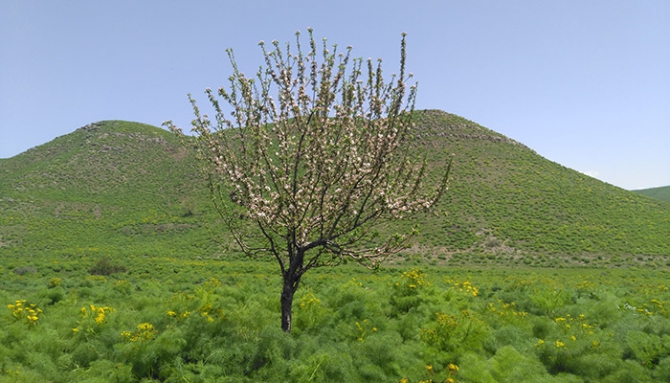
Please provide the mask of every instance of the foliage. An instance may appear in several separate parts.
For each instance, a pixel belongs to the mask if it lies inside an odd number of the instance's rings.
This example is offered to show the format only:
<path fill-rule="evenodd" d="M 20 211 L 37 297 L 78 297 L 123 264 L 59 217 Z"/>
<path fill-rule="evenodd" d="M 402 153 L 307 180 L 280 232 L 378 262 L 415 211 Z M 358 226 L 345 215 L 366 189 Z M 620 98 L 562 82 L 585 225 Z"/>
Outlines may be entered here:
<path fill-rule="evenodd" d="M 107 276 L 116 273 L 121 273 L 126 272 L 126 267 L 121 264 L 112 262 L 109 258 L 103 257 L 89 270 L 90 274 L 94 275 L 98 275 Z"/>
<path fill-rule="evenodd" d="M 289 43 L 284 50 L 273 40 L 273 50 L 268 52 L 261 41 L 265 62 L 253 79 L 239 71 L 231 49 L 227 51 L 233 68 L 229 89 L 205 90 L 215 112 L 215 123 L 199 109 L 194 99 L 189 95 L 195 114 L 193 125 L 195 149 L 211 188 L 217 209 L 240 248 L 249 255 L 261 253 L 275 257 L 283 275 L 282 306 L 282 329 L 291 330 L 291 308 L 293 297 L 302 277 L 309 269 L 342 263 L 348 257 L 373 269 L 381 259 L 406 247 L 406 236 L 391 233 L 381 236 L 377 228 L 419 211 L 426 211 L 438 201 L 446 189 L 450 166 L 443 166 L 441 180 L 426 186 L 427 161 L 416 163 L 408 154 L 416 87 L 407 88 L 406 81 L 412 76 L 405 73 L 406 47 L 403 33 L 399 74 L 388 81 L 383 78 L 381 59 L 374 65 L 372 60 L 350 59 L 351 47 L 344 53 L 338 53 L 336 44 L 329 50 L 325 40 L 320 52 L 309 28 L 309 51 L 303 52 L 298 31 L 294 50 Z M 184 138 L 183 132 L 169 121 L 166 126 Z"/>
<path fill-rule="evenodd" d="M 634 192 L 643 195 L 664 201 L 670 202 L 670 186 L 661 187 L 653 188 L 638 190 L 634 190 Z"/>
<path fill-rule="evenodd" d="M 35 267 L 44 273 L 19 275 L 4 267 L 0 276 L 0 300 L 6 308 L 0 314 L 0 381 L 179 381 L 368 381 L 443 382 L 449 379 L 460 382 L 555 382 L 666 381 L 670 376 L 670 292 L 667 269 L 647 270 L 550 269 L 406 268 L 389 267 L 372 274 L 348 264 L 335 269 L 316 269 L 307 276 L 296 300 L 294 331 L 287 335 L 274 325 L 282 312 L 273 298 L 278 281 L 272 262 L 135 257 L 126 256 L 120 260 L 129 266 L 127 273 L 105 277 L 89 275 L 88 268 L 77 259 L 61 260 L 61 272 L 46 268 L 54 259 L 36 258 Z M 417 298 L 406 311 L 393 302 L 395 294 Z M 62 289 L 63 298 L 54 303 L 49 296 L 56 289 Z M 49 287 L 54 278 L 62 279 L 57 287 Z M 2 258 L 2 264 L 12 264 L 10 259 Z"/>
<path fill-rule="evenodd" d="M 226 381 L 299 381 L 348 382 L 382 381 L 399 382 L 524 382 L 564 382 L 667 381 L 670 376 L 670 294 L 667 270 L 527 269 L 434 268 L 387 268 L 373 273 L 348 265 L 313 270 L 305 279 L 296 301 L 294 331 L 285 335 L 275 324 L 281 312 L 270 287 L 281 280 L 271 262 L 134 257 L 121 259 L 130 266 L 127 273 L 105 277 L 89 275 L 87 266 L 74 259 L 60 260 L 63 269 L 57 272 L 46 268 L 53 258 L 38 258 L 34 266 L 45 273 L 18 275 L 5 268 L 0 279 L 0 300 L 6 308 L 0 314 L 0 381 Z M 399 310 L 393 301 L 397 295 L 418 298 L 408 310 Z M 54 304 L 48 295 L 55 289 L 62 289 L 63 298 Z M 52 278 L 61 278 L 60 286 L 49 288 Z"/>
<path fill-rule="evenodd" d="M 214 219 L 207 218 L 205 186 L 196 175 L 193 155 L 183 148 L 171 133 L 152 126 L 124 121 L 104 121 L 87 125 L 69 134 L 2 162 L 0 169 L 0 252 L 17 254 L 20 259 L 22 254 L 57 253 L 64 257 L 91 257 L 94 261 L 103 257 L 114 258 L 118 253 L 128 254 L 198 252 L 215 247 L 205 223 Z M 18 264 L 17 272 L 31 272 L 27 265 Z"/>
<path fill-rule="evenodd" d="M 419 111 L 416 118 L 416 145 L 431 154 L 428 159 L 437 162 L 445 160 L 439 149 L 447 145 L 455 153 L 450 191 L 437 209 L 447 211 L 447 218 L 441 219 L 428 215 L 416 221 L 422 232 L 417 250 L 426 249 L 426 254 L 439 255 L 435 248 L 443 248 L 447 257 L 456 251 L 458 264 L 475 262 L 497 264 L 502 261 L 539 266 L 557 266 L 564 263 L 610 265 L 622 266 L 627 263 L 631 254 L 641 255 L 638 264 L 655 260 L 653 256 L 670 254 L 670 247 L 661 238 L 670 234 L 670 206 L 612 186 L 546 160 L 519 143 L 467 120 L 438 111 Z"/>

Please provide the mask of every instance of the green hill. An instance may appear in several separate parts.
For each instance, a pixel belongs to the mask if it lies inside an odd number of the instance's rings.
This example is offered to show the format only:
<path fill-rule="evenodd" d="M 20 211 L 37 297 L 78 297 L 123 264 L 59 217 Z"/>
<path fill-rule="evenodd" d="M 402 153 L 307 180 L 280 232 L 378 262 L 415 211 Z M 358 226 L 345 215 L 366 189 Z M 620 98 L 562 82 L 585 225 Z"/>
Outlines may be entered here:
<path fill-rule="evenodd" d="M 198 219 L 199 203 L 204 200 L 192 157 L 171 133 L 149 125 L 119 121 L 105 121 L 91 124 L 2 162 L 0 170 L 0 249 L 27 254 L 45 251 L 66 255 L 97 254 L 112 255 L 118 252 L 171 254 L 177 251 L 191 251 L 190 246 L 198 248 L 211 244 L 206 235 L 197 235 L 192 239 L 194 232 L 202 232 L 202 220 Z"/>
<path fill-rule="evenodd" d="M 666 186 L 664 187 L 660 187 L 645 189 L 638 190 L 634 190 L 633 192 L 653 198 L 668 202 L 670 202 L 670 186 Z"/>
<path fill-rule="evenodd" d="M 455 157 L 450 190 L 436 211 L 401 224 L 403 230 L 418 222 L 421 233 L 415 240 L 415 246 L 397 261 L 466 263 L 511 262 L 538 265 L 581 264 L 625 264 L 630 260 L 666 263 L 662 256 L 670 255 L 670 205 L 607 184 L 547 160 L 522 144 L 458 116 L 432 110 L 416 112 L 413 150 L 427 154 L 430 164 L 442 164 L 453 153 Z M 230 252 L 214 242 L 216 238 L 223 238 L 203 185 L 198 176 L 192 153 L 182 147 L 172 134 L 156 127 L 131 122 L 105 121 L 89 125 L 0 163 L 0 251 L 24 255 L 43 253 L 90 256 L 119 254 L 210 256 Z"/>
<path fill-rule="evenodd" d="M 525 146 L 467 120 L 438 111 L 418 112 L 417 125 L 418 135 L 431 154 L 437 157 L 444 154 L 441 148 L 446 147 L 456 154 L 452 183 L 445 206 L 448 214 L 444 219 L 423 218 L 423 224 L 426 241 L 434 246 L 446 246 L 447 251 L 457 249 L 469 249 L 502 255 L 512 255 L 517 251 L 537 257 L 541 263 L 544 254 L 568 254 L 573 261 L 588 262 L 597 257 L 628 255 L 670 255 L 670 248 L 666 239 L 670 233 L 670 207 L 666 204 L 648 199 L 589 177 L 543 158 Z"/>

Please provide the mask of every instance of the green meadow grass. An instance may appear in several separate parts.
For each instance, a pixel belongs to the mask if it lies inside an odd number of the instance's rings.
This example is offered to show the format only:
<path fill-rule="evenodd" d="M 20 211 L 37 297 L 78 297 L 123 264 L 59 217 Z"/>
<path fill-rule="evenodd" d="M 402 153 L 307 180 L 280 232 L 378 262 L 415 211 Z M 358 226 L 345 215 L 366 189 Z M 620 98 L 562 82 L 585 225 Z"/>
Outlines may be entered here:
<path fill-rule="evenodd" d="M 572 269 L 449 267 L 389 267 L 375 273 L 350 265 L 315 270 L 306 275 L 294 303 L 294 331 L 287 335 L 279 329 L 281 279 L 273 262 L 210 260 L 132 255 L 111 259 L 111 265 L 123 265 L 126 271 L 106 275 L 90 274 L 101 259 L 82 257 L 67 258 L 39 256 L 28 259 L 2 258 L 0 293 L 0 382 L 254 382 L 258 381 L 325 382 L 443 382 L 450 378 L 460 382 L 662 382 L 670 380 L 670 296 L 667 271 L 647 269 Z"/>

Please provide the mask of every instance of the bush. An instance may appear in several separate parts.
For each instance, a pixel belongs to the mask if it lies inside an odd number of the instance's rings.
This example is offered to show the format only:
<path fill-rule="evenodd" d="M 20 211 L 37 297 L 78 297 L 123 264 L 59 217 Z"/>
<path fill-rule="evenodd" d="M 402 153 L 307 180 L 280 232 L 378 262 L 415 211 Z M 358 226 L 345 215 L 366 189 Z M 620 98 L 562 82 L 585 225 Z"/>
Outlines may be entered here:
<path fill-rule="evenodd" d="M 113 263 L 109 258 L 101 258 L 89 271 L 91 275 L 99 275 L 106 276 L 117 273 L 126 273 L 126 267 L 122 265 Z"/>

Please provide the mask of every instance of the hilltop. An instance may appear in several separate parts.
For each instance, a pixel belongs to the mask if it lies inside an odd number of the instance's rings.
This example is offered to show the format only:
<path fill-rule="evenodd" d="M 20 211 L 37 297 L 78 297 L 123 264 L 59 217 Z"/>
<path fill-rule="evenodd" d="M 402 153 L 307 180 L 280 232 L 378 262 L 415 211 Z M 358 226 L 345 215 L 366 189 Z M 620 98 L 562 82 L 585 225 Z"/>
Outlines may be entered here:
<path fill-rule="evenodd" d="M 435 211 L 387 230 L 407 229 L 417 223 L 421 232 L 413 248 L 396 261 L 451 263 L 521 262 L 534 265 L 589 264 L 625 264 L 630 260 L 666 264 L 662 256 L 670 255 L 670 205 L 607 184 L 545 159 L 521 143 L 463 118 L 441 111 L 417 111 L 411 151 L 426 153 L 431 168 L 437 169 L 454 153 L 454 164 L 450 189 Z M 149 125 L 120 121 L 103 121 L 86 126 L 0 163 L 0 250 L 20 255 L 47 252 L 66 256 L 83 255 L 145 254 L 153 256 L 221 256 L 235 251 L 226 247 L 226 239 L 210 206 L 209 196 L 199 176 L 193 154 L 169 132 Z"/>

